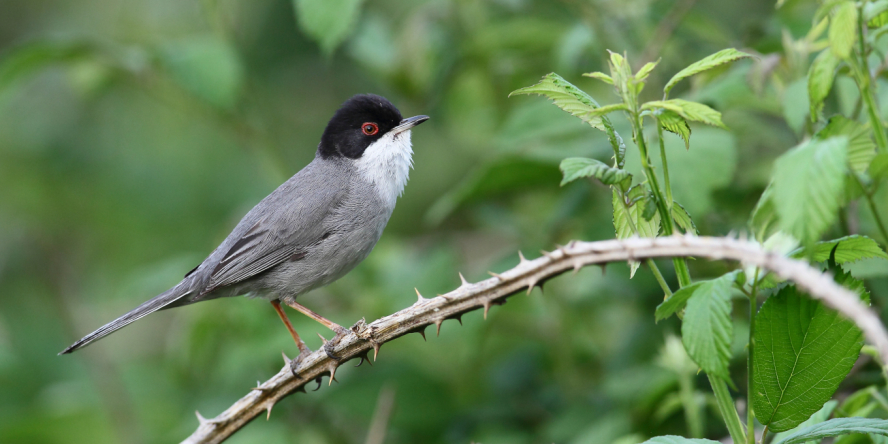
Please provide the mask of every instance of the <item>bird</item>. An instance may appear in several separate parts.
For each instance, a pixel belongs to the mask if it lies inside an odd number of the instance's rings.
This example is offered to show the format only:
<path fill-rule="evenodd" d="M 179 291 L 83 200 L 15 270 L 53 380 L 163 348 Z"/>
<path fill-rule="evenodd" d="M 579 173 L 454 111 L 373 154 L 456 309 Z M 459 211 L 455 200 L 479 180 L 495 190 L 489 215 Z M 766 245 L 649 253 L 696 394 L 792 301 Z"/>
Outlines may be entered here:
<path fill-rule="evenodd" d="M 413 168 L 411 129 L 429 119 L 425 114 L 403 119 L 399 110 L 386 98 L 372 94 L 358 94 L 346 100 L 327 123 L 312 161 L 262 200 L 245 215 L 220 245 L 199 265 L 187 273 L 179 283 L 65 348 L 59 355 L 74 352 L 154 312 L 218 298 L 244 295 L 269 300 L 295 341 L 301 358 L 311 352 L 292 326 L 280 304 L 289 305 L 337 333 L 329 344 L 343 337 L 349 331 L 296 302 L 297 297 L 317 288 L 330 284 L 346 274 L 366 258 L 379 240 L 408 181 L 409 171 Z M 333 356 L 329 347 L 325 346 L 328 355 Z"/>

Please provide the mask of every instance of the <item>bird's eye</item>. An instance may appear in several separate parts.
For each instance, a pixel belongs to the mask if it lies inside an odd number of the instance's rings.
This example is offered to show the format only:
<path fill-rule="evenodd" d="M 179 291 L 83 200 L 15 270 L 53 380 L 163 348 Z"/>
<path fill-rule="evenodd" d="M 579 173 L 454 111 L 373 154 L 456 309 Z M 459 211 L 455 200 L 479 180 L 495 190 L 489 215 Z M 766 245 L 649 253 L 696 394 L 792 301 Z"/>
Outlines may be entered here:
<path fill-rule="evenodd" d="M 377 124 L 368 122 L 369 123 L 364 123 L 362 126 L 362 130 L 364 134 L 370 136 L 374 135 L 378 133 L 378 126 Z"/>

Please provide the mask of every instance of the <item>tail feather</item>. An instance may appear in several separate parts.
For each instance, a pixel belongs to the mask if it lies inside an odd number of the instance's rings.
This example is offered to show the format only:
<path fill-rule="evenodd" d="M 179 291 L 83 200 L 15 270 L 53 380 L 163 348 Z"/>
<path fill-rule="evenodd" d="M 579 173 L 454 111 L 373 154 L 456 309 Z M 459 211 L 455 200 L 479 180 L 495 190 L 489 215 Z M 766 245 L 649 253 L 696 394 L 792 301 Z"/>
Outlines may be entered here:
<path fill-rule="evenodd" d="M 60 355 L 70 353 L 86 346 L 142 318 L 147 315 L 164 308 L 186 296 L 192 292 L 183 285 L 178 285 L 145 302 L 129 312 L 110 322 L 84 337 L 58 354 Z"/>

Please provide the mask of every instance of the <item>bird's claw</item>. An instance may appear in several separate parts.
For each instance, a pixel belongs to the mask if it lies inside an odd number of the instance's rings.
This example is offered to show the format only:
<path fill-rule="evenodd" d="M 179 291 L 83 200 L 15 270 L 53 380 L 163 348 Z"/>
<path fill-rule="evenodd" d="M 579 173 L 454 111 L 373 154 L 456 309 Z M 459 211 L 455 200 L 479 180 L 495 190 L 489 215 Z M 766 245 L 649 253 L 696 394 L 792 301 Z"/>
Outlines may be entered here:
<path fill-rule="evenodd" d="M 299 378 L 300 377 L 297 371 L 301 363 L 310 352 L 306 346 L 306 350 L 300 351 L 299 355 L 295 358 L 289 361 L 289 366 L 292 373 L 294 377 Z"/>
<path fill-rule="evenodd" d="M 330 359 L 337 361 L 341 360 L 342 356 L 338 356 L 334 353 L 334 349 L 344 337 L 350 333 L 350 331 L 340 326 L 336 331 L 335 336 L 330 340 L 324 343 L 323 347 L 325 352 Z"/>

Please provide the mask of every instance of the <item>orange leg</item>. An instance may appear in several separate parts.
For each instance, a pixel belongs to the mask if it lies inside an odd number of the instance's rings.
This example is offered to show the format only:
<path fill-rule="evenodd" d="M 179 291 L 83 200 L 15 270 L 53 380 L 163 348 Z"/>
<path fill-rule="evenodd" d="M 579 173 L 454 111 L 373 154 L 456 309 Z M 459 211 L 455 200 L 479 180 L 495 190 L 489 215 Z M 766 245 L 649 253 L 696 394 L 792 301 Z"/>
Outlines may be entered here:
<path fill-rule="evenodd" d="M 271 303 L 293 338 L 296 344 L 300 351 L 300 355 L 306 354 L 310 353 L 310 351 L 293 327 L 282 308 L 281 308 L 279 300 L 272 300 Z"/>
<path fill-rule="evenodd" d="M 323 317 L 304 306 L 295 302 L 296 301 L 290 302 L 285 301 L 284 303 L 294 309 L 302 313 L 340 335 L 348 334 L 348 330 L 337 324 Z"/>

